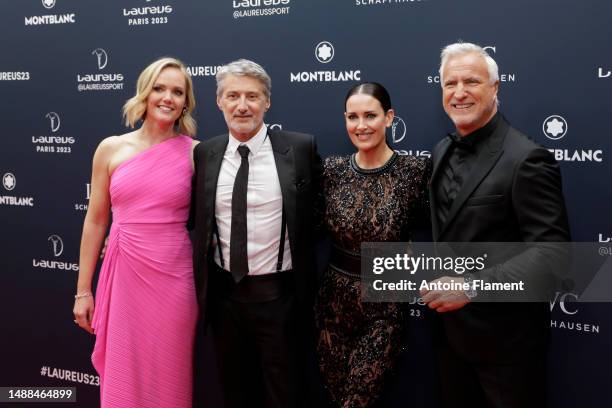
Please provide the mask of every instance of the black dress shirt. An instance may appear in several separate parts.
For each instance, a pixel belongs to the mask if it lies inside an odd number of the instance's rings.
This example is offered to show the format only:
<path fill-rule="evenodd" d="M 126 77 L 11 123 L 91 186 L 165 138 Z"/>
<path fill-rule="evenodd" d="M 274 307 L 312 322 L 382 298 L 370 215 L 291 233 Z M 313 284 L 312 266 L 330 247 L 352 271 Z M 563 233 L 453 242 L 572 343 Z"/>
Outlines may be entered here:
<path fill-rule="evenodd" d="M 437 208 L 436 215 L 440 226 L 445 224 L 448 214 L 453 202 L 465 181 L 469 177 L 473 166 L 483 150 L 484 142 L 495 130 L 499 121 L 500 113 L 496 113 L 492 119 L 483 127 L 465 136 L 460 136 L 455 132 L 447 135 L 451 140 L 451 145 L 448 150 L 446 156 L 441 164 L 439 181 L 436 193 Z"/>

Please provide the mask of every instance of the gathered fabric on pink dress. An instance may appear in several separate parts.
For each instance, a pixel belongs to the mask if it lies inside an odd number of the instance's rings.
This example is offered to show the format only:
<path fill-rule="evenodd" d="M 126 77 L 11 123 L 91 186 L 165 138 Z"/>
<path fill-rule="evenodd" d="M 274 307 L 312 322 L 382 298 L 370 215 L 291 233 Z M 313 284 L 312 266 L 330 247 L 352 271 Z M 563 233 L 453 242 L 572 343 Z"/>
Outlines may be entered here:
<path fill-rule="evenodd" d="M 113 219 L 106 252 L 99 278 L 92 326 L 96 336 L 92 362 L 100 377 L 101 406 L 127 408 L 166 407 L 179 408 L 192 406 L 192 362 L 197 312 L 197 306 L 192 265 L 192 248 L 186 228 L 191 195 L 191 181 L 193 172 L 190 157 L 192 139 L 181 134 L 155 145 L 120 164 L 111 175 L 110 192 Z"/>

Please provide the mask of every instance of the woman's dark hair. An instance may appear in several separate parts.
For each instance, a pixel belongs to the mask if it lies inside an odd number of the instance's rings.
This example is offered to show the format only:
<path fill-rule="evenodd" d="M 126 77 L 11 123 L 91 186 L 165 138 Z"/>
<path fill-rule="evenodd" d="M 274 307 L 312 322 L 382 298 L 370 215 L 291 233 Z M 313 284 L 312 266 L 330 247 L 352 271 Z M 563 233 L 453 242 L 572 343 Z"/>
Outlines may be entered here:
<path fill-rule="evenodd" d="M 390 95 L 384 87 L 380 83 L 374 82 L 363 82 L 365 83 L 360 83 L 354 86 L 349 90 L 345 99 L 345 107 L 348 100 L 351 96 L 358 94 L 364 94 L 369 95 L 373 97 L 379 101 L 385 113 L 392 108 Z"/>

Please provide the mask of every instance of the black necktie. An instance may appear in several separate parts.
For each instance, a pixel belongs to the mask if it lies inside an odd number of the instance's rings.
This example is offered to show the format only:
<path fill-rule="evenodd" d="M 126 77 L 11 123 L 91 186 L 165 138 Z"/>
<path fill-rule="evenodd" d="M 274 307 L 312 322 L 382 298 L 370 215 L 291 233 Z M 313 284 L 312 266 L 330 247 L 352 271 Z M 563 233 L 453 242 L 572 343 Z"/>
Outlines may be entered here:
<path fill-rule="evenodd" d="M 236 282 L 239 282 L 242 278 L 248 274 L 247 237 L 247 190 L 249 166 L 248 157 L 250 150 L 246 145 L 239 145 L 238 150 L 241 157 L 241 164 L 236 175 L 233 188 L 232 201 L 232 212 L 230 242 L 230 270 Z"/>

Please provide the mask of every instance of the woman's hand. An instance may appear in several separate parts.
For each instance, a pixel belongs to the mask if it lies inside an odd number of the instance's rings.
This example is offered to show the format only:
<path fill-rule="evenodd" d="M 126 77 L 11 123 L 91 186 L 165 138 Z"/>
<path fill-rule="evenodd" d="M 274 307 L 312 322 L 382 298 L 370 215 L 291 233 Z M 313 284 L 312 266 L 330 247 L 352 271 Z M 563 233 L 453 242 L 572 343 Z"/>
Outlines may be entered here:
<path fill-rule="evenodd" d="M 89 296 L 76 298 L 73 310 L 75 321 L 79 326 L 90 333 L 94 333 L 91 326 L 94 309 L 94 299 L 92 295 Z"/>

